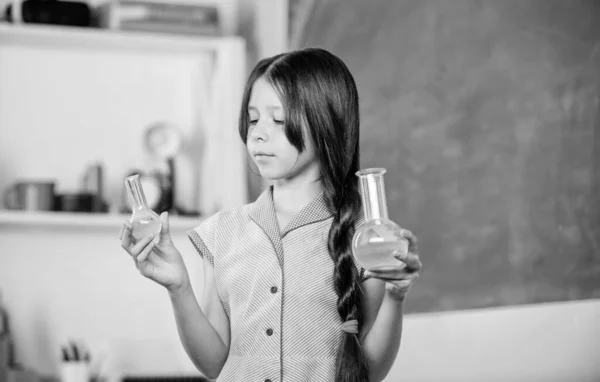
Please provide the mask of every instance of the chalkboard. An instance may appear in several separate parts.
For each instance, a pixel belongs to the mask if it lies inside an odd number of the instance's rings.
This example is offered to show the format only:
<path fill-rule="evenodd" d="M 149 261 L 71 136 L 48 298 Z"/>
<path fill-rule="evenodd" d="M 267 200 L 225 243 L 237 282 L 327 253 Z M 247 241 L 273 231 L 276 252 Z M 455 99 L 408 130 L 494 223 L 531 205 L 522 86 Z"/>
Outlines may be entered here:
<path fill-rule="evenodd" d="M 386 188 L 390 218 L 415 232 L 420 240 L 424 271 L 412 290 L 406 308 L 411 312 L 454 310 L 600 297 L 600 27 L 600 6 L 594 1 L 531 0 L 527 1 L 415 0 L 333 0 L 317 2 L 304 30 L 300 46 L 322 46 L 343 58 L 355 76 L 361 99 L 361 167 L 387 167 Z"/>

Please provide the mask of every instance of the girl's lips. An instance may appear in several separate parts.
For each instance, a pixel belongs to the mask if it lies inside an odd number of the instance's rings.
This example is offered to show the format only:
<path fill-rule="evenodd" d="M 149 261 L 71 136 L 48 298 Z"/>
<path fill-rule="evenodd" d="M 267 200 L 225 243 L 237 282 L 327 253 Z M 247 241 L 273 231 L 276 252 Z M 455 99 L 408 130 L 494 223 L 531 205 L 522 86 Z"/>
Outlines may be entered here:
<path fill-rule="evenodd" d="M 264 154 L 265 153 L 254 154 L 254 161 L 258 164 L 267 165 L 265 164 L 271 163 L 273 158 L 274 158 L 274 155 Z"/>

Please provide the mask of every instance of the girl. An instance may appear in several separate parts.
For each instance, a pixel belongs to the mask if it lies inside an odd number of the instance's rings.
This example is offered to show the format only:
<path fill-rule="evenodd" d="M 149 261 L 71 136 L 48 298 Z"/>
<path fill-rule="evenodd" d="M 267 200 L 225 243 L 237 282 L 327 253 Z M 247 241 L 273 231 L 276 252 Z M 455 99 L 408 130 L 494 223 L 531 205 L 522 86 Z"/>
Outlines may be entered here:
<path fill-rule="evenodd" d="M 351 382 L 380 381 L 386 376 L 396 357 L 400 343 L 404 300 L 421 267 L 414 236 L 406 229 L 403 234 L 409 242 L 409 254 L 397 254 L 399 268 L 383 272 L 366 272 L 355 263 L 351 250 L 351 239 L 361 217 L 361 202 L 355 173 L 359 170 L 359 109 L 356 85 L 347 67 L 339 58 L 322 49 L 304 49 L 264 59 L 251 72 L 244 92 L 239 125 L 240 135 L 261 175 L 274 182 L 254 203 L 217 213 L 187 234 L 204 260 L 204 292 L 199 305 L 194 295 L 182 257 L 170 238 L 167 213 L 160 214 L 163 227 L 156 244 L 152 236 L 135 243 L 127 222 L 121 236 L 122 246 L 133 258 L 141 274 L 166 287 L 170 296 L 181 341 L 190 358 L 205 376 L 223 381 L 326 381 Z"/>

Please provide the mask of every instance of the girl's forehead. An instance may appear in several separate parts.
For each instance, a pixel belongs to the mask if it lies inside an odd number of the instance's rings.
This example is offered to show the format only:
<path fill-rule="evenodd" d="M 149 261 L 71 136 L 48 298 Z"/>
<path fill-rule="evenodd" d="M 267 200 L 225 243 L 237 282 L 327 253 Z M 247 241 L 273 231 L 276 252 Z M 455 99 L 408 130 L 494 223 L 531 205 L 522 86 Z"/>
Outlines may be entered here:
<path fill-rule="evenodd" d="M 282 107 L 282 104 L 278 94 L 271 84 L 263 78 L 261 77 L 253 84 L 248 107 L 253 108 L 264 107 L 269 106 Z"/>

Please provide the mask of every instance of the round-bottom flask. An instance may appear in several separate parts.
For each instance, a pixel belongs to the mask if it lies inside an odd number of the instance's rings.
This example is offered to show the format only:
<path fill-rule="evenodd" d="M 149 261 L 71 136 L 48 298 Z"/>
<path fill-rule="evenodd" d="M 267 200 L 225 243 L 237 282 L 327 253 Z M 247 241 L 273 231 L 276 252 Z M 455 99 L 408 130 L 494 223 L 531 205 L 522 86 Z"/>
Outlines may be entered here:
<path fill-rule="evenodd" d="M 359 180 L 365 222 L 357 228 L 353 237 L 352 246 L 353 253 L 356 260 L 362 267 L 368 270 L 381 270 L 397 268 L 405 264 L 393 256 L 398 251 L 406 253 L 408 249 L 408 242 L 402 235 L 402 229 L 394 222 L 388 219 L 385 191 L 383 176 L 387 170 L 381 168 L 370 168 L 356 172 Z"/>
<path fill-rule="evenodd" d="M 160 233 L 162 226 L 159 215 L 153 211 L 148 207 L 144 193 L 139 179 L 139 175 L 135 174 L 126 178 L 125 183 L 129 198 L 132 208 L 132 212 L 130 220 L 132 227 L 132 235 L 137 241 L 152 234 L 157 235 Z"/>

